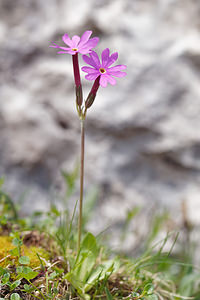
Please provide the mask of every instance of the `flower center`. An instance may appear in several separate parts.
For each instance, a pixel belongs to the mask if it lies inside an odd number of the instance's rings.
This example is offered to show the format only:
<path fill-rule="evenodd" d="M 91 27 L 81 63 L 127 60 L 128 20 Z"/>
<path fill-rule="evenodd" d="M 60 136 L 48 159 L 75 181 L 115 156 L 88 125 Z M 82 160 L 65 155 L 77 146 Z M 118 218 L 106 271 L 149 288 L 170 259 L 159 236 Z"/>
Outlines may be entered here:
<path fill-rule="evenodd" d="M 78 49 L 76 48 L 72 48 L 72 51 L 78 51 Z"/>
<path fill-rule="evenodd" d="M 102 73 L 106 73 L 106 70 L 104 68 L 101 68 L 99 69 L 100 73 L 104 74 Z"/>

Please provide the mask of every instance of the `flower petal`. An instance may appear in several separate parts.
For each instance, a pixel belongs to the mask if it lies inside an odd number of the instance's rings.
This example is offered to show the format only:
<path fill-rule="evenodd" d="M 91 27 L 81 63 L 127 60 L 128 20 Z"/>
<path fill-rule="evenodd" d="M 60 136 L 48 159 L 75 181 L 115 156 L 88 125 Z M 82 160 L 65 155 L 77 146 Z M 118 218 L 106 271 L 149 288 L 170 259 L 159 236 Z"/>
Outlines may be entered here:
<path fill-rule="evenodd" d="M 109 72 L 114 71 L 120 71 L 125 69 L 128 67 L 125 65 L 116 65 L 116 66 L 108 68 L 108 70 Z"/>
<path fill-rule="evenodd" d="M 114 79 L 112 76 L 111 76 L 107 74 L 105 76 L 107 80 L 111 85 L 115 85 L 116 83 L 115 77 Z"/>
<path fill-rule="evenodd" d="M 94 48 L 95 48 L 99 41 L 99 38 L 95 38 L 91 39 L 81 47 L 79 46 L 78 45 L 79 52 L 83 54 L 87 54 L 91 53 L 91 49 Z"/>
<path fill-rule="evenodd" d="M 65 34 L 64 34 L 62 38 L 63 42 L 69 46 L 70 47 L 72 47 L 73 42 L 72 41 L 68 35 L 67 33 Z"/>
<path fill-rule="evenodd" d="M 55 45 L 53 45 L 48 46 L 51 47 L 64 50 L 70 50 L 72 48 L 62 47 L 58 45 L 53 46 Z"/>
<path fill-rule="evenodd" d="M 87 54 L 91 53 L 91 49 L 89 48 L 82 48 L 77 51 L 82 54 Z"/>
<path fill-rule="evenodd" d="M 93 73 L 96 72 L 94 73 L 98 72 L 97 69 L 96 69 L 89 67 L 88 67 L 85 66 L 80 69 L 83 71 L 89 73 Z"/>
<path fill-rule="evenodd" d="M 108 67 L 114 63 L 117 59 L 118 57 L 118 53 L 116 52 L 114 53 L 110 56 L 106 65 L 106 67 Z"/>
<path fill-rule="evenodd" d="M 127 74 L 128 73 L 119 71 L 115 71 L 109 72 L 109 71 L 106 73 L 112 76 L 119 77 L 123 77 L 127 75 Z"/>
<path fill-rule="evenodd" d="M 96 68 L 97 70 L 98 68 L 94 62 L 92 58 L 85 55 L 82 56 L 82 57 L 85 62 L 90 65 Z"/>
<path fill-rule="evenodd" d="M 69 54 L 69 51 L 59 51 L 56 53 L 60 54 L 64 54 L 65 53 Z"/>
<path fill-rule="evenodd" d="M 78 47 L 78 44 L 80 40 L 80 37 L 76 35 L 72 37 L 72 41 L 73 45 L 72 43 L 72 48 L 74 48 Z"/>
<path fill-rule="evenodd" d="M 88 80 L 95 80 L 99 75 L 99 73 L 97 72 L 93 74 L 88 74 L 84 77 Z"/>
<path fill-rule="evenodd" d="M 94 65 L 97 69 L 101 67 L 100 61 L 98 56 L 96 52 L 94 51 L 93 51 L 89 54 L 94 63 Z"/>
<path fill-rule="evenodd" d="M 102 67 L 105 67 L 108 62 L 109 56 L 109 52 L 110 52 L 109 48 L 105 48 L 107 49 L 103 50 L 101 57 L 102 57 Z"/>
<path fill-rule="evenodd" d="M 101 75 L 100 78 L 100 84 L 102 87 L 106 87 L 107 85 L 107 79 L 105 75 Z"/>
<path fill-rule="evenodd" d="M 66 51 L 60 51 L 56 53 L 60 54 L 63 53 L 67 53 L 73 55 L 75 55 L 77 52 L 71 50 L 71 48 L 67 49 L 66 47 Z"/>
<path fill-rule="evenodd" d="M 79 48 L 83 46 L 89 39 L 92 33 L 92 31 L 85 31 L 81 37 L 80 39 Z"/>
<path fill-rule="evenodd" d="M 78 53 L 78 51 L 74 51 L 70 49 L 68 51 L 69 54 L 74 55 L 77 53 Z"/>
<path fill-rule="evenodd" d="M 51 47 L 56 48 L 60 48 L 60 46 L 54 42 L 51 43 L 53 44 L 48 47 Z"/>
<path fill-rule="evenodd" d="M 79 47 L 79 52 L 82 54 L 87 54 L 91 53 L 91 49 L 94 48 L 95 48 L 99 41 L 99 38 L 95 38 L 91 39 L 87 42 L 86 42 L 81 48 L 79 43 L 78 49 Z"/>
<path fill-rule="evenodd" d="M 91 39 L 84 44 L 81 48 L 83 47 L 84 48 L 88 48 L 92 49 L 92 48 L 96 47 L 97 43 L 98 45 L 99 39 L 98 37 L 95 37 Z"/>

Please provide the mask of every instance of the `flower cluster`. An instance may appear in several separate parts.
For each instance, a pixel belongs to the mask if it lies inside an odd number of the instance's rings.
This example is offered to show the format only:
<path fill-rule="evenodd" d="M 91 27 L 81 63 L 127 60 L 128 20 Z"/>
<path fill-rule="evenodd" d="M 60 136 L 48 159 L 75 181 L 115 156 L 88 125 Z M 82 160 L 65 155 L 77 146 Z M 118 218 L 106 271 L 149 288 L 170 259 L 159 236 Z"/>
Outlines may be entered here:
<path fill-rule="evenodd" d="M 100 61 L 98 54 L 92 49 L 96 47 L 99 41 L 99 37 L 90 38 L 92 34 L 92 31 L 85 31 L 81 37 L 74 35 L 71 40 L 68 34 L 64 34 L 62 38 L 63 42 L 68 46 L 66 47 L 60 46 L 52 41 L 51 47 L 59 49 L 58 54 L 71 54 L 73 63 L 74 76 L 76 92 L 76 101 L 79 115 L 81 118 L 85 117 L 86 112 L 88 108 L 92 105 L 96 96 L 99 86 L 106 87 L 109 82 L 112 86 L 116 84 L 116 79 L 113 77 L 123 77 L 127 74 L 123 70 L 127 69 L 125 65 L 118 65 L 111 67 L 112 64 L 117 60 L 118 56 L 117 52 L 110 54 L 109 48 L 107 48 L 102 52 Z M 85 77 L 87 80 L 94 81 L 93 85 L 89 94 L 85 102 L 85 110 L 83 115 L 82 112 L 82 103 L 83 101 L 82 88 L 79 67 L 78 57 L 78 53 L 82 54 L 82 58 L 86 64 L 90 65 L 82 67 L 82 71 L 88 73 Z M 89 56 L 85 55 L 88 54 Z"/>

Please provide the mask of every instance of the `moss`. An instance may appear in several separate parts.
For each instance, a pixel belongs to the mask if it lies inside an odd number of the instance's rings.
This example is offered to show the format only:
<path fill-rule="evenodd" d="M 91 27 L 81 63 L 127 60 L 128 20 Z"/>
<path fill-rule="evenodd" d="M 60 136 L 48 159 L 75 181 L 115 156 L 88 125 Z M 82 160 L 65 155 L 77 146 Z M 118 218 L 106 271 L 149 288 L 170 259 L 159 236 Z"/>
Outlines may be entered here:
<path fill-rule="evenodd" d="M 13 265 L 18 265 L 18 258 L 17 256 L 13 256 L 5 257 L 9 255 L 9 251 L 15 248 L 17 248 L 12 244 L 12 240 L 10 237 L 6 236 L 0 236 L 0 266 L 5 267 L 8 263 L 12 262 Z M 40 262 L 38 256 L 37 258 L 37 253 L 38 253 L 40 257 L 46 259 L 44 260 L 49 260 L 49 255 L 47 251 L 39 247 L 32 246 L 28 247 L 22 244 L 21 249 L 21 255 L 30 257 L 30 267 L 33 268 L 40 266 Z"/>

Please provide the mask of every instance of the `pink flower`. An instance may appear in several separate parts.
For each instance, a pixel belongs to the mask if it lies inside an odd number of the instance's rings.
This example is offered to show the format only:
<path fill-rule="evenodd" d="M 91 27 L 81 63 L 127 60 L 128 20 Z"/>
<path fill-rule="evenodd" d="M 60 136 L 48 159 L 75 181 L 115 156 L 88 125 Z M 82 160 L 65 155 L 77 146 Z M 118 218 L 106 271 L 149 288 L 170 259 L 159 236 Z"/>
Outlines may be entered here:
<path fill-rule="evenodd" d="M 62 49 L 64 51 L 58 51 L 58 54 L 63 53 L 67 53 L 73 55 L 74 55 L 77 53 L 86 54 L 90 53 L 92 48 L 96 47 L 99 41 L 99 38 L 97 37 L 90 39 L 90 37 L 92 33 L 92 31 L 85 31 L 81 37 L 74 35 L 71 40 L 68 34 L 64 34 L 62 38 L 63 42 L 69 47 L 64 47 L 60 46 L 53 42 L 53 45 L 50 45 L 50 47 Z"/>
<path fill-rule="evenodd" d="M 84 77 L 89 80 L 94 80 L 100 76 L 99 84 L 103 87 L 106 87 L 108 82 L 112 85 L 116 85 L 116 81 L 114 77 L 112 76 L 119 77 L 123 77 L 127 74 L 121 70 L 127 69 L 125 65 L 117 65 L 113 67 L 109 67 L 117 60 L 118 56 L 118 53 L 116 52 L 110 55 L 109 53 L 110 51 L 107 47 L 102 53 L 101 57 L 102 59 L 102 63 L 101 63 L 97 54 L 94 50 L 90 52 L 89 56 L 84 55 L 82 56 L 84 61 L 92 67 L 85 67 L 87 66 L 82 67 L 82 71 L 89 73 Z"/>

